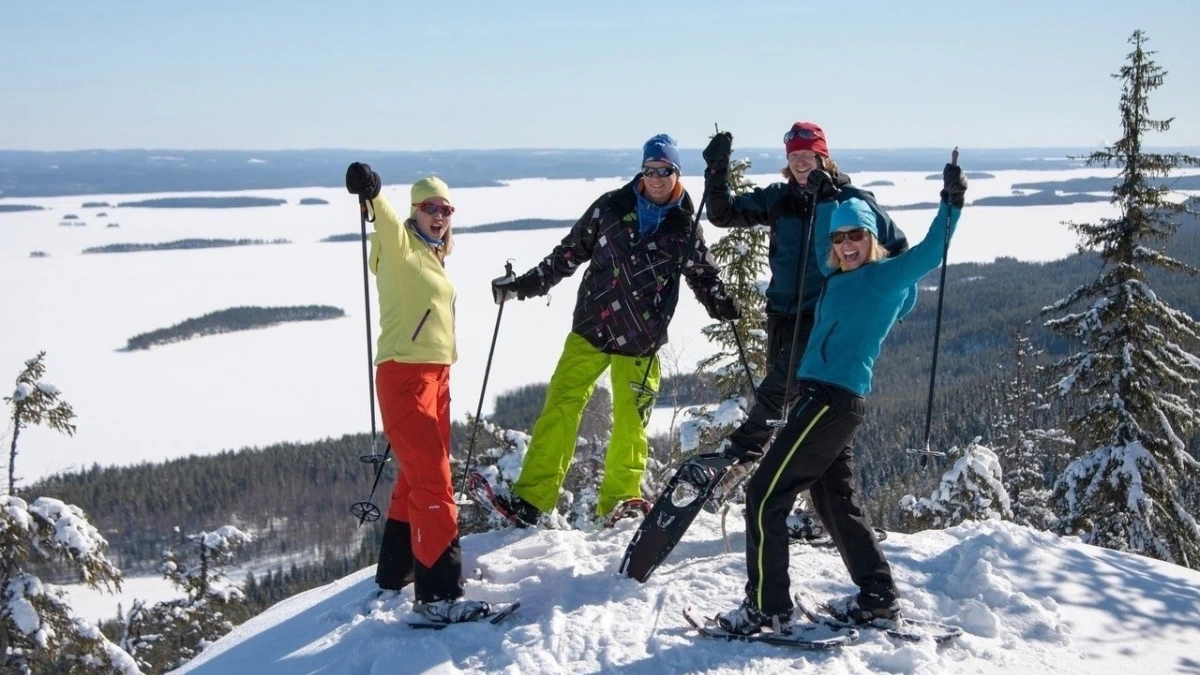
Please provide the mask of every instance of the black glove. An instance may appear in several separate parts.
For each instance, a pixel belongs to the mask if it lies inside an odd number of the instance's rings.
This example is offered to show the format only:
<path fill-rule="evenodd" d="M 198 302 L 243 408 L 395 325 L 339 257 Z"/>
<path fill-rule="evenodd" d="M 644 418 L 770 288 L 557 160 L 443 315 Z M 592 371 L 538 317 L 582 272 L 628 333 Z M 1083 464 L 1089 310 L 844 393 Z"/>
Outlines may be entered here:
<path fill-rule="evenodd" d="M 494 279 L 491 283 L 494 301 L 498 305 L 513 299 L 522 300 L 538 294 L 540 287 L 540 277 L 535 269 L 518 277 L 512 274 Z"/>
<path fill-rule="evenodd" d="M 727 166 L 731 155 L 732 147 L 732 136 L 730 132 L 718 132 L 713 136 L 708 145 L 703 151 L 702 155 L 707 165 L 711 169 L 720 169 Z"/>
<path fill-rule="evenodd" d="M 821 169 L 814 169 L 808 175 L 806 179 L 805 190 L 808 194 L 812 195 L 815 201 L 824 201 L 836 199 L 840 191 L 832 176 L 827 172 Z"/>
<path fill-rule="evenodd" d="M 706 311 L 711 318 L 718 321 L 737 321 L 741 315 L 741 308 L 737 298 L 724 291 L 717 291 L 712 294 L 706 307 Z"/>
<path fill-rule="evenodd" d="M 379 175 L 366 163 L 354 162 L 348 166 L 346 174 L 346 187 L 349 192 L 358 196 L 362 199 L 373 199 L 378 196 L 381 188 L 381 181 Z"/>
<path fill-rule="evenodd" d="M 967 189 L 968 181 L 960 166 L 947 163 L 943 171 L 943 189 L 940 194 L 942 201 L 956 208 L 962 208 L 965 203 L 965 193 Z"/>

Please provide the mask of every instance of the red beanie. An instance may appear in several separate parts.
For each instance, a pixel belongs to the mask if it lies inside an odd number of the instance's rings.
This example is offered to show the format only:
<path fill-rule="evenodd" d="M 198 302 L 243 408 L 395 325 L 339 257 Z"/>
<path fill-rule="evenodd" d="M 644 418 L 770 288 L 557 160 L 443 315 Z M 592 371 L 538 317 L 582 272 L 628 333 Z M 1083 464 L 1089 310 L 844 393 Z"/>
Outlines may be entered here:
<path fill-rule="evenodd" d="M 830 157 L 824 131 L 816 123 L 806 122 L 796 122 L 784 136 L 785 147 L 788 154 L 795 151 L 808 150 L 819 156 Z"/>

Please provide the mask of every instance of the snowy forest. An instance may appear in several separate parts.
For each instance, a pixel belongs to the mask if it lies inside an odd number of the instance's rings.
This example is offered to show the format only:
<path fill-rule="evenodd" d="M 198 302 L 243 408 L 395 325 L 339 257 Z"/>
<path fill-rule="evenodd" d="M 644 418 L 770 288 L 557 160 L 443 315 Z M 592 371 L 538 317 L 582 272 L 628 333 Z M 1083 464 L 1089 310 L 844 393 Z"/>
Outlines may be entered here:
<path fill-rule="evenodd" d="M 904 532 L 953 526 L 968 520 L 1001 520 L 1200 570 L 1200 321 L 1200 219 L 1200 202 L 1173 194 L 1172 172 L 1200 165 L 1200 157 L 1147 151 L 1172 120 L 1151 115 L 1150 98 L 1166 76 L 1139 30 L 1130 37 L 1131 51 L 1117 74 L 1122 137 L 1085 158 L 1088 164 L 1119 171 L 1110 195 L 1117 217 L 1069 224 L 1079 239 L 1079 253 L 1059 262 L 1035 264 L 1009 260 L 951 266 L 942 285 L 936 272 L 925 279 L 918 309 L 886 341 L 867 421 L 856 441 L 856 467 L 866 509 L 877 527 Z M 36 425 L 71 435 L 77 423 L 66 392 L 55 386 L 45 353 L 30 357 L 4 401 L 11 426 L 0 515 L 0 671 L 7 673 L 163 673 L 180 666 L 241 622 L 279 600 L 373 564 L 379 533 L 355 529 L 347 507 L 365 497 L 382 505 L 395 470 L 393 461 L 377 476 L 358 458 L 375 444 L 365 435 L 171 460 L 161 464 L 89 469 L 23 485 L 19 472 L 22 430 Z M 683 457 L 712 450 L 744 417 L 753 390 L 737 348 L 744 344 L 749 372 L 757 380 L 765 371 L 764 294 L 768 234 L 763 228 L 734 229 L 710 249 L 744 312 L 734 335 L 720 322 L 705 329 L 705 338 L 722 349 L 693 373 L 665 361 L 660 405 L 678 405 L 676 433 L 655 438 L 642 492 L 653 499 Z M 490 418 L 454 423 L 452 467 L 457 484 L 467 461 L 502 485 L 514 482 L 546 385 L 533 384 L 501 395 Z M 551 528 L 594 528 L 596 477 L 602 470 L 612 405 L 607 392 L 599 389 L 585 412 L 580 444 Z M 159 572 L 185 595 L 181 600 L 124 607 L 121 615 L 97 627 L 74 614 L 54 585 L 81 580 L 90 586 L 119 588 L 124 572 Z M 226 579 L 224 570 L 235 561 L 309 550 L 309 560 L 243 581 Z M 459 516 L 464 534 L 505 526 L 487 509 L 464 508 Z M 746 191 L 750 160 L 739 160 L 731 173 L 735 191 Z M 929 378 L 935 329 L 942 345 L 935 380 Z M 944 293 L 946 320 L 936 325 L 937 295 Z M 931 426 L 925 429 L 927 395 L 934 406 Z"/>

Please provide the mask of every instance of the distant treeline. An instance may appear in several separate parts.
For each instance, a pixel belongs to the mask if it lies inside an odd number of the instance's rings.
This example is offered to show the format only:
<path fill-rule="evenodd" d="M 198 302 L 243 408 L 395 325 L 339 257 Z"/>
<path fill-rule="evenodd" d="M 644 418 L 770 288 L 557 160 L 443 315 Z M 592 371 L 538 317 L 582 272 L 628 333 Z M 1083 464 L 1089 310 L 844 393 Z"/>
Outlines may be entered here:
<path fill-rule="evenodd" d="M 291 244 L 290 240 L 281 238 L 269 240 L 255 239 L 207 239 L 192 238 L 168 242 L 152 243 L 117 243 L 85 248 L 81 253 L 87 254 L 104 253 L 116 253 L 173 250 L 216 248 L 239 246 L 262 245 Z M 110 223 L 107 227 L 116 227 L 116 223 Z"/>
<path fill-rule="evenodd" d="M 325 205 L 329 204 L 329 201 L 319 198 L 303 198 L 299 201 L 299 205 Z"/>
<path fill-rule="evenodd" d="M 1064 205 L 1078 203 L 1107 202 L 1109 198 L 1103 195 L 1081 194 L 1074 194 L 1058 195 L 1053 192 L 1038 191 L 1033 193 L 983 197 L 969 202 L 968 206 L 998 206 L 1009 207 L 1055 205 Z M 939 202 L 922 202 L 902 205 L 889 205 L 882 207 L 887 211 L 900 211 L 929 209 L 933 210 L 939 208 Z"/>
<path fill-rule="evenodd" d="M 459 150 L 406 152 L 355 150 L 254 151 L 178 150 L 123 150 L 40 152 L 0 151 L 0 192 L 8 197 L 71 195 L 100 195 L 192 191 L 220 191 L 343 186 L 346 165 L 353 160 L 369 162 L 388 185 L 407 184 L 434 173 L 454 188 L 503 185 L 502 181 L 531 178 L 572 179 L 633 176 L 641 162 L 640 144 L 626 148 L 593 150 Z M 978 170 L 1054 170 L 1079 168 L 1083 163 L 1069 157 L 1087 153 L 1083 148 L 972 149 L 971 165 Z M 933 171 L 944 165 L 946 153 L 940 149 L 839 150 L 837 158 L 840 168 L 852 174 L 864 171 Z M 755 158 L 756 169 L 770 174 L 783 163 L 781 147 L 762 148 L 738 147 L 739 154 Z M 687 175 L 701 175 L 705 166 L 699 147 L 680 150 L 682 168 Z M 267 163 L 250 163 L 256 158 Z"/>
<path fill-rule="evenodd" d="M 963 173 L 967 178 L 972 180 L 979 179 L 994 179 L 996 175 L 984 172 L 973 172 L 969 171 Z M 930 174 L 926 176 L 926 180 L 942 180 L 943 178 L 942 173 L 936 173 L 934 174 Z"/>
<path fill-rule="evenodd" d="M 96 208 L 111 207 L 110 203 L 103 201 L 90 201 L 84 202 L 81 206 L 81 208 Z"/>
<path fill-rule="evenodd" d="M 22 204 L 0 204 L 0 213 L 35 211 L 46 210 L 42 206 Z"/>
<path fill-rule="evenodd" d="M 1013 189 L 1020 189 L 1058 191 L 1069 193 L 1089 192 L 1106 193 L 1110 192 L 1116 182 L 1114 178 L 1102 177 L 1086 177 L 1057 181 L 1031 182 L 1014 184 Z M 1153 178 L 1146 179 L 1149 184 L 1157 186 L 1165 186 L 1174 190 L 1200 190 L 1200 175 L 1173 176 L 1169 179 Z"/>
<path fill-rule="evenodd" d="M 1110 198 L 1105 195 L 1079 193 L 1059 195 L 1050 191 L 1040 191 L 1028 194 L 1018 195 L 984 197 L 971 201 L 970 204 L 976 206 L 1003 206 L 1007 207 L 1022 206 L 1061 205 L 1084 203 L 1107 202 Z"/>
<path fill-rule="evenodd" d="M 125 351 L 129 351 L 182 341 L 202 336 L 262 328 L 287 322 L 326 320 L 345 316 L 344 311 L 337 307 L 318 305 L 283 307 L 264 307 L 252 306 L 231 308 L 206 314 L 200 317 L 188 319 L 173 326 L 136 335 L 128 339 Z"/>
<path fill-rule="evenodd" d="M 131 207 L 148 208 L 206 208 L 210 209 L 225 208 L 241 208 L 275 206 L 283 205 L 288 202 L 284 199 L 239 196 L 237 197 L 181 197 L 159 198 L 128 202 L 121 202 L 117 206 L 123 208 Z"/>

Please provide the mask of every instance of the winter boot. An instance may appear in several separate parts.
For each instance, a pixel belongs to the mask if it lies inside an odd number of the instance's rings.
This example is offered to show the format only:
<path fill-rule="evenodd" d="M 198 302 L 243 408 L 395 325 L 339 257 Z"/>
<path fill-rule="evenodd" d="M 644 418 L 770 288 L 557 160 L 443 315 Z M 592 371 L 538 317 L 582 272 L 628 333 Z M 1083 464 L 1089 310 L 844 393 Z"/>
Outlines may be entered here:
<path fill-rule="evenodd" d="M 495 502 L 497 506 L 505 511 L 510 519 L 519 527 L 536 527 L 542 512 L 536 507 L 510 491 L 501 489 L 495 493 Z"/>
<path fill-rule="evenodd" d="M 491 613 L 490 605 L 486 602 L 459 598 L 440 600 L 426 603 L 414 602 L 413 610 L 432 623 L 442 623 L 446 624 L 473 621 L 486 617 Z"/>
<path fill-rule="evenodd" d="M 892 591 L 861 590 L 858 594 L 846 597 L 827 603 L 824 608 L 838 620 L 850 623 L 895 623 L 901 619 L 901 608 L 896 594 Z"/>
<path fill-rule="evenodd" d="M 639 498 L 631 498 L 616 505 L 603 520 L 603 528 L 612 528 L 620 520 L 630 517 L 646 517 L 652 509 L 652 505 L 646 500 Z"/>
<path fill-rule="evenodd" d="M 714 619 L 718 627 L 727 632 L 742 635 L 749 635 L 762 632 L 764 628 L 778 634 L 786 634 L 791 632 L 793 626 L 794 612 L 791 610 L 777 614 L 766 614 L 757 609 L 749 598 L 745 598 L 737 609 L 732 610 L 718 614 Z"/>

